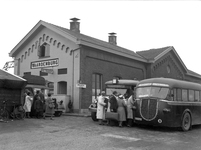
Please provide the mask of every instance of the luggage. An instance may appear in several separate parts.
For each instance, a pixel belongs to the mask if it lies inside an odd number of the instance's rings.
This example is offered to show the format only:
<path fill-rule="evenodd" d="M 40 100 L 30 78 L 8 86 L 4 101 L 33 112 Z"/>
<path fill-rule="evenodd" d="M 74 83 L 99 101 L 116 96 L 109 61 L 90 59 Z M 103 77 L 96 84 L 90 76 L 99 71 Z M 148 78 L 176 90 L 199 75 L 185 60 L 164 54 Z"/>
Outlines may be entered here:
<path fill-rule="evenodd" d="M 118 121 L 119 119 L 119 114 L 115 112 L 106 112 L 105 117 L 105 119 L 115 120 Z"/>

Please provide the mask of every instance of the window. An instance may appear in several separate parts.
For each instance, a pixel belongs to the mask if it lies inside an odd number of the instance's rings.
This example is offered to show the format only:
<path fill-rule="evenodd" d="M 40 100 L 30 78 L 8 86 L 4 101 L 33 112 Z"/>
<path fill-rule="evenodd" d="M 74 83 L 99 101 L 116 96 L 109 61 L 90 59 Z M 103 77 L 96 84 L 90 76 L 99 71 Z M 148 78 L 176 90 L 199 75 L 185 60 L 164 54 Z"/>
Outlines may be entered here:
<path fill-rule="evenodd" d="M 40 76 L 48 76 L 48 73 L 40 71 Z"/>
<path fill-rule="evenodd" d="M 177 91 L 178 90 L 174 89 L 174 99 L 173 97 L 174 101 L 177 101 Z"/>
<path fill-rule="evenodd" d="M 182 89 L 182 101 L 188 101 L 188 95 L 187 97 L 188 93 L 187 95 L 187 90 Z"/>
<path fill-rule="evenodd" d="M 31 75 L 31 72 L 24 72 L 24 75 Z"/>
<path fill-rule="evenodd" d="M 189 101 L 194 101 L 194 90 L 189 90 Z"/>
<path fill-rule="evenodd" d="M 38 52 L 38 56 L 41 57 L 49 57 L 50 55 L 50 45 L 46 43 L 42 44 L 40 47 L 39 45 Z"/>
<path fill-rule="evenodd" d="M 92 74 L 92 95 L 93 97 L 94 95 L 95 99 L 102 90 L 102 75 L 100 74 Z"/>
<path fill-rule="evenodd" d="M 58 74 L 67 74 L 67 68 L 61 68 L 63 69 L 58 69 Z"/>
<path fill-rule="evenodd" d="M 200 101 L 199 92 L 200 91 L 195 91 L 195 101 Z"/>
<path fill-rule="evenodd" d="M 57 91 L 58 89 L 58 94 L 67 94 L 67 82 L 65 81 L 61 81 L 59 82 L 58 83 L 58 88 Z"/>
<path fill-rule="evenodd" d="M 181 101 L 182 100 L 181 89 L 177 89 L 177 101 Z"/>

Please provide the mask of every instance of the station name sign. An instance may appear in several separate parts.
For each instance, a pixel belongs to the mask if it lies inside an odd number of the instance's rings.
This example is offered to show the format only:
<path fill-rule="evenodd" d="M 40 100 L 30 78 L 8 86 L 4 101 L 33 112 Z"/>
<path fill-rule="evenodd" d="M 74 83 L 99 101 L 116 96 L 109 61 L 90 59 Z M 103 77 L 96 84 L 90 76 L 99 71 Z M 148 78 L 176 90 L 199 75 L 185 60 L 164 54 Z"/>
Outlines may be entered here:
<path fill-rule="evenodd" d="M 31 69 L 33 69 L 45 67 L 52 67 L 60 65 L 59 64 L 59 60 L 57 57 L 56 59 L 52 59 L 48 60 L 40 61 L 31 62 Z"/>

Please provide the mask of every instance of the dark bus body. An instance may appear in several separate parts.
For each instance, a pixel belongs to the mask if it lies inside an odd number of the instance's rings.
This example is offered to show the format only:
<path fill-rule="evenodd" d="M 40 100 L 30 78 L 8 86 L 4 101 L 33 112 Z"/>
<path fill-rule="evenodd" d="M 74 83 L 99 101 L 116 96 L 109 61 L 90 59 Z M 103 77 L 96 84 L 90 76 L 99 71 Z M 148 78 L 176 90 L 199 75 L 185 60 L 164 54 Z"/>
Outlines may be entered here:
<path fill-rule="evenodd" d="M 181 127 L 185 131 L 190 130 L 193 125 L 201 124 L 201 85 L 196 83 L 185 81 L 167 78 L 154 78 L 150 79 L 147 79 L 140 81 L 136 88 L 136 102 L 134 105 L 134 122 L 138 124 L 152 125 L 154 126 L 177 127 Z"/>

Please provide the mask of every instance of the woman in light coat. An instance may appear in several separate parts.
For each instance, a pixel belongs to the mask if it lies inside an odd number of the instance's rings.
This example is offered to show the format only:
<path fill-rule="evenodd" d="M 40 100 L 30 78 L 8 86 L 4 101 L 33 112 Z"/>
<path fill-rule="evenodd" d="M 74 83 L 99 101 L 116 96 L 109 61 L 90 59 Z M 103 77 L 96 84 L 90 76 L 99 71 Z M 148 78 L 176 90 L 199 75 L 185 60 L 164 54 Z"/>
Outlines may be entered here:
<path fill-rule="evenodd" d="M 106 103 L 104 103 L 105 97 L 104 98 L 105 93 L 103 90 L 100 95 L 101 96 L 98 96 L 97 100 L 98 98 L 97 107 L 97 111 L 96 116 L 99 121 L 99 125 L 103 125 L 103 121 L 105 118 L 105 107 Z"/>
<path fill-rule="evenodd" d="M 32 103 L 33 100 L 30 96 L 30 92 L 27 92 L 27 94 L 25 98 L 24 108 L 26 113 L 26 117 L 29 118 L 30 118 L 30 115 Z"/>
<path fill-rule="evenodd" d="M 127 111 L 127 118 L 128 122 L 127 126 L 130 127 L 132 126 L 133 120 L 133 109 L 134 99 L 134 95 L 132 95 L 128 98 L 127 103 L 127 108 L 126 106 Z"/>

